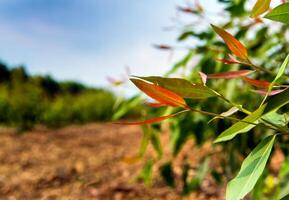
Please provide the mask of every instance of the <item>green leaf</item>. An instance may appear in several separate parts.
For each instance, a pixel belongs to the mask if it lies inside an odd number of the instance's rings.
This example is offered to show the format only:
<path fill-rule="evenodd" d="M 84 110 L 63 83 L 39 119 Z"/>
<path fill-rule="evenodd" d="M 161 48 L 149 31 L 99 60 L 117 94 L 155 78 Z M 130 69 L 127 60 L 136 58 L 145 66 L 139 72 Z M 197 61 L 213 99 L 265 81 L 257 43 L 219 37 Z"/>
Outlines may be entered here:
<path fill-rule="evenodd" d="M 151 131 L 149 126 L 147 125 L 143 125 L 142 128 L 143 136 L 141 142 L 141 143 L 138 154 L 141 157 L 143 157 L 147 149 L 149 143 L 150 137 L 150 131 Z"/>
<path fill-rule="evenodd" d="M 286 113 L 282 114 L 278 114 L 277 112 L 272 112 L 263 117 L 261 118 L 272 123 L 279 126 L 284 127 L 286 124 L 287 126 L 288 121 L 287 120 L 288 117 Z"/>
<path fill-rule="evenodd" d="M 272 11 L 265 16 L 265 18 L 270 19 L 274 21 L 282 22 L 288 24 L 289 24 L 289 3 L 286 3 L 282 4 L 273 9 Z"/>
<path fill-rule="evenodd" d="M 221 133 L 214 142 L 214 143 L 221 142 L 229 140 L 233 138 L 238 134 L 246 132 L 252 129 L 256 125 L 250 123 L 256 123 L 256 122 L 262 115 L 264 111 L 267 104 L 265 104 L 246 117 L 244 118 L 242 122 L 238 122 L 233 125 L 232 126 Z M 247 122 L 251 122 L 249 123 L 245 123 Z M 244 122 L 245 120 L 246 122 Z"/>
<path fill-rule="evenodd" d="M 143 180 L 145 184 L 146 185 L 150 185 L 151 183 L 153 169 L 154 161 L 152 160 L 148 160 L 144 166 L 139 176 L 139 178 Z"/>
<path fill-rule="evenodd" d="M 243 198 L 251 191 L 261 175 L 265 167 L 271 151 L 274 143 L 275 138 L 275 134 L 274 136 L 270 136 L 261 141 L 261 142 L 248 156 L 243 162 L 240 170 L 237 176 L 229 182 L 227 187 L 226 194 L 226 200 L 238 200 Z"/>
<path fill-rule="evenodd" d="M 271 86 L 269 87 L 273 87 L 276 82 L 281 78 L 284 73 L 289 62 L 289 54 L 288 54 L 281 66 L 280 69 L 279 69 L 277 74 L 275 78 L 271 83 Z M 289 6 L 288 8 L 288 13 L 289 11 Z"/>
<path fill-rule="evenodd" d="M 253 8 L 251 15 L 251 17 L 255 18 L 264 13 L 268 10 L 270 6 L 271 0 L 257 0 L 257 1 Z"/>
<path fill-rule="evenodd" d="M 289 54 L 288 54 L 284 61 L 279 69 L 277 74 L 275 78 L 271 83 L 268 88 L 268 89 L 267 93 L 262 102 L 261 105 L 263 104 L 271 92 L 273 88 L 273 87 L 277 81 L 281 78 L 284 73 L 289 62 Z"/>
<path fill-rule="evenodd" d="M 255 125 L 249 123 L 258 123 L 258 120 L 270 113 L 276 111 L 283 106 L 289 103 L 289 89 L 286 89 L 285 91 L 274 96 L 269 98 L 267 102 L 256 110 L 246 117 L 241 121 L 234 124 L 219 135 L 215 141 L 214 140 L 215 143 L 229 140 L 235 137 L 237 134 L 244 133 L 252 129 Z"/>
<path fill-rule="evenodd" d="M 157 153 L 158 155 L 158 159 L 161 159 L 163 154 L 162 148 L 159 136 L 159 132 L 156 132 L 158 131 L 152 129 L 151 140 L 152 145 L 154 149 Z"/>
<path fill-rule="evenodd" d="M 136 77 L 150 82 L 151 82 L 160 86 L 175 93 L 184 98 L 199 99 L 204 99 L 219 96 L 213 90 L 202 84 L 194 84 L 184 79 L 178 78 L 167 78 L 156 76 L 150 76 L 148 77 Z"/>

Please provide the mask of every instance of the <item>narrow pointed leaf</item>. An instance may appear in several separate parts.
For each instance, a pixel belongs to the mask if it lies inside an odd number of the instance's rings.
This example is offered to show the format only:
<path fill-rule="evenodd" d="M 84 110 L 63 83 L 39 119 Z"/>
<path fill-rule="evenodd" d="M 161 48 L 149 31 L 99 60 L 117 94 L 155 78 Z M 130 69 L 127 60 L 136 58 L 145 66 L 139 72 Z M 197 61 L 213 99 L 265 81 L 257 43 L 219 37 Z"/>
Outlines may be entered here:
<path fill-rule="evenodd" d="M 231 51 L 234 54 L 238 57 L 244 60 L 248 60 L 248 55 L 246 47 L 239 41 L 233 36 L 229 33 L 223 29 L 218 27 L 214 25 L 211 25 L 215 32 L 223 39 L 227 46 Z"/>
<path fill-rule="evenodd" d="M 239 78 L 245 76 L 246 76 L 254 71 L 250 70 L 240 70 L 238 71 L 234 71 L 218 73 L 210 74 L 207 75 L 208 79 L 230 79 Z"/>
<path fill-rule="evenodd" d="M 282 22 L 286 24 L 289 24 L 289 3 L 285 3 L 280 5 L 275 8 L 265 16 L 265 18 L 270 19 L 274 21 Z"/>
<path fill-rule="evenodd" d="M 252 190 L 262 173 L 265 167 L 273 146 L 275 138 L 275 135 L 267 137 L 265 139 L 261 141 L 261 143 L 257 145 L 257 146 L 248 156 L 243 162 L 240 170 L 237 176 L 232 180 L 228 183 L 226 194 L 226 200 L 238 200 L 242 199 Z"/>
<path fill-rule="evenodd" d="M 285 71 L 287 66 L 288 66 L 289 62 L 289 54 L 288 54 L 284 61 L 279 69 L 277 74 L 275 78 L 271 84 L 272 86 L 281 78 Z M 288 8 L 288 13 L 289 11 L 289 6 Z"/>
<path fill-rule="evenodd" d="M 251 13 L 251 17 L 255 18 L 266 12 L 270 7 L 271 0 L 257 0 L 256 4 L 255 4 Z"/>
<path fill-rule="evenodd" d="M 264 116 L 272 112 L 276 111 L 283 106 L 289 103 L 289 89 L 286 89 L 285 91 L 274 96 L 269 98 L 267 102 L 261 106 L 256 110 L 246 117 L 241 121 L 234 124 L 219 135 L 215 141 L 214 140 L 215 143 L 229 140 L 233 138 L 237 135 L 243 133 L 244 133 L 252 129 L 255 125 L 247 123 L 246 122 L 254 123 L 258 123 L 258 120 L 262 118 Z"/>
<path fill-rule="evenodd" d="M 256 126 L 245 122 L 256 123 L 257 120 L 260 119 L 264 111 L 267 104 L 265 104 L 252 113 L 246 117 L 244 118 L 242 122 L 238 122 L 232 125 L 232 126 L 221 133 L 214 142 L 214 143 L 221 142 L 225 141 L 230 140 L 236 136 L 238 134 L 246 132 Z"/>
<path fill-rule="evenodd" d="M 205 73 L 201 72 L 199 72 L 199 74 L 201 81 L 203 85 L 206 85 L 207 79 L 207 75 Z"/>
<path fill-rule="evenodd" d="M 167 78 L 155 76 L 151 76 L 147 77 L 137 77 L 139 78 L 153 83 L 173 92 L 184 98 L 199 99 L 204 99 L 212 97 L 218 96 L 213 90 L 202 84 L 193 84 L 190 82 L 184 79 L 178 78 Z"/>
<path fill-rule="evenodd" d="M 161 103 L 162 103 L 173 106 L 179 107 L 185 107 L 186 105 L 184 99 L 175 93 L 167 89 L 161 87 L 157 85 L 148 83 L 142 80 L 136 79 L 130 79 L 138 88 L 150 97 Z"/>
<path fill-rule="evenodd" d="M 267 88 L 269 87 L 271 83 L 267 81 L 259 80 L 252 79 L 247 77 L 243 77 L 243 80 L 249 84 L 259 88 Z"/>
<path fill-rule="evenodd" d="M 234 107 L 233 107 L 228 110 L 220 114 L 220 115 L 213 118 L 207 123 L 209 123 L 214 120 L 217 119 L 218 119 L 230 116 L 237 112 L 239 109 L 240 108 Z"/>
<path fill-rule="evenodd" d="M 267 95 L 266 93 L 265 97 L 262 102 L 261 105 L 264 103 L 267 98 L 267 96 L 270 96 L 273 87 L 276 82 L 281 78 L 284 73 L 289 62 L 289 54 L 288 54 L 284 61 L 279 69 L 277 74 L 275 78 L 271 83 L 268 88 Z"/>
<path fill-rule="evenodd" d="M 154 103 L 146 102 L 145 105 L 152 107 L 157 107 L 170 106 L 170 105 L 163 103 Z"/>
<path fill-rule="evenodd" d="M 254 92 L 263 96 L 273 96 L 283 92 L 285 89 L 282 89 L 278 90 L 272 90 L 269 92 L 266 90 L 254 90 Z"/>
<path fill-rule="evenodd" d="M 116 124 L 129 125 L 140 125 L 149 124 L 158 123 L 165 120 L 173 117 L 177 115 L 188 111 L 189 110 L 185 110 L 172 114 L 168 115 L 154 118 L 142 121 L 130 122 L 116 122 Z"/>

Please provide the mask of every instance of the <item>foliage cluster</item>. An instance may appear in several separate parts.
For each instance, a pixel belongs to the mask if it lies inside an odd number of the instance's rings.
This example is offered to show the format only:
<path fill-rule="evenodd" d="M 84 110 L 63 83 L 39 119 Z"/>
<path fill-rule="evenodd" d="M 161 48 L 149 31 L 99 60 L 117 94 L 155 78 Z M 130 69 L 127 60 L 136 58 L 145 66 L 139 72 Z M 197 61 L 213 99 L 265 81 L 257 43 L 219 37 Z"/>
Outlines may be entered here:
<path fill-rule="evenodd" d="M 123 123 L 130 125 L 143 125 L 144 133 L 143 141 L 139 155 L 141 158 L 150 142 L 158 155 L 147 162 L 141 175 L 142 179 L 148 184 L 154 164 L 158 162 L 163 163 L 160 172 L 166 182 L 172 187 L 176 187 L 176 174 L 174 170 L 174 160 L 186 142 L 192 139 L 197 145 L 201 146 L 207 141 L 212 141 L 214 150 L 221 148 L 221 154 L 207 155 L 197 169 L 184 162 L 182 177 L 183 194 L 187 194 L 202 187 L 202 181 L 205 175 L 213 177 L 216 184 L 229 181 L 226 191 L 226 199 L 231 200 L 242 199 L 249 194 L 252 199 L 275 199 L 288 198 L 289 190 L 289 165 L 288 158 L 289 147 L 288 109 L 289 97 L 288 72 L 286 68 L 289 62 L 288 30 L 289 18 L 289 4 L 284 1 L 277 7 L 269 11 L 271 0 L 257 0 L 253 6 L 251 1 L 241 0 L 218 0 L 224 9 L 222 13 L 208 13 L 200 3 L 190 4 L 177 9 L 184 14 L 191 16 L 193 22 L 183 27 L 183 31 L 178 38 L 179 42 L 186 44 L 192 41 L 198 41 L 197 45 L 187 48 L 187 53 L 184 58 L 174 65 L 165 77 L 156 76 L 131 78 L 132 83 L 148 96 L 157 101 L 147 105 L 158 107 L 152 114 L 162 116 L 142 121 Z M 171 135 L 171 146 L 172 158 L 164 161 L 162 155 L 162 148 L 159 138 L 163 126 L 150 125 L 161 122 L 168 118 Z M 278 149 L 286 156 L 278 173 L 274 173 L 265 167 L 269 159 L 272 150 Z M 210 159 L 216 155 L 222 166 L 218 169 L 210 168 Z M 168 45 L 158 45 L 160 49 L 172 51 L 179 49 Z M 207 21 L 210 14 L 215 18 L 222 17 L 219 21 Z M 211 23 L 222 23 L 222 26 L 209 25 Z M 263 18 L 259 16 L 267 12 Z M 191 172 L 196 176 L 189 176 Z"/>

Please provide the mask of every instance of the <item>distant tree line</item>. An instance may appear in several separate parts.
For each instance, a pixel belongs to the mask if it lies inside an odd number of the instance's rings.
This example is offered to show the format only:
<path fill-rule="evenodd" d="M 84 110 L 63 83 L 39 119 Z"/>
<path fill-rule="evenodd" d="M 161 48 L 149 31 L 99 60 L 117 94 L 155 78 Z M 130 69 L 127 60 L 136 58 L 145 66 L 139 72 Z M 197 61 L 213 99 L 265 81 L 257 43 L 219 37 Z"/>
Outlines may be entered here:
<path fill-rule="evenodd" d="M 107 90 L 88 87 L 80 83 L 73 81 L 57 81 L 50 76 L 39 76 L 41 75 L 33 76 L 28 74 L 23 66 L 10 68 L 3 63 L 0 63 L 0 124 L 7 126 L 15 126 L 20 130 L 26 130 L 31 128 L 36 124 L 42 124 L 51 127 L 58 127 L 73 123 L 81 123 L 110 120 L 116 100 L 116 99 L 113 93 Z"/>

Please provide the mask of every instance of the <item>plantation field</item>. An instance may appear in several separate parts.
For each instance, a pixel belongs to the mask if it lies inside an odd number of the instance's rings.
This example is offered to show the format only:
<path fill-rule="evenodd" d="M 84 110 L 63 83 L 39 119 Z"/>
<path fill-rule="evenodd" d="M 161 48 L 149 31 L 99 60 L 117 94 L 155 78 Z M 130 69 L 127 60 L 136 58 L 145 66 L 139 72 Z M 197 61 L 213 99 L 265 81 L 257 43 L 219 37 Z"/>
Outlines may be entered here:
<path fill-rule="evenodd" d="M 169 188 L 160 177 L 155 177 L 150 187 L 145 187 L 141 181 L 136 178 L 140 171 L 142 163 L 138 162 L 130 163 L 124 162 L 125 158 L 136 154 L 141 140 L 141 131 L 139 127 L 131 126 L 122 126 L 107 124 L 92 124 L 83 126 L 72 126 L 58 130 L 48 130 L 41 128 L 37 128 L 32 131 L 22 135 L 15 134 L 12 129 L 1 129 L 0 142 L 0 199 L 30 199 L 28 200 L 38 199 L 110 199 L 181 199 L 181 195 L 176 191 Z M 220 190 L 221 187 L 211 186 L 209 181 L 204 181 L 202 191 L 190 194 L 190 199 L 220 199 L 223 195 L 223 191 Z M 194 145 L 189 143 L 184 149 L 186 152 L 190 152 L 190 157 L 181 152 L 176 162 L 181 162 L 185 158 L 189 160 L 193 165 L 197 163 L 199 158 L 206 152 L 210 150 L 210 145 L 204 145 L 201 150 L 191 147 Z M 167 143 L 166 133 L 161 138 L 163 144 Z M 148 150 L 147 158 L 152 157 L 152 149 Z M 177 172 L 182 170 L 176 169 Z"/>

